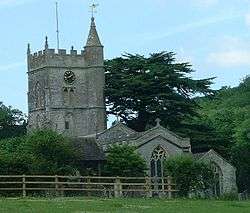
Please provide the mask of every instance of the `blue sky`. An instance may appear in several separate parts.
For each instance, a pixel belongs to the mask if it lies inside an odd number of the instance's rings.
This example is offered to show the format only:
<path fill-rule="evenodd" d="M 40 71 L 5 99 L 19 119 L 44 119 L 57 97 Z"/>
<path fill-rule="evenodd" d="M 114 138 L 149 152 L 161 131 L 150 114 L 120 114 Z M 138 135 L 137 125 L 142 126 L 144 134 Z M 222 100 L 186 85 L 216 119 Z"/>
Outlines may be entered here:
<path fill-rule="evenodd" d="M 146 55 L 151 52 L 166 51 L 176 51 L 178 61 L 187 61 L 191 63 L 196 71 L 192 76 L 196 78 L 217 77 L 213 87 L 217 89 L 223 86 L 236 86 L 250 71 L 250 0 L 129 0 L 123 1 L 113 0 L 97 0 L 100 6 L 96 15 L 96 23 L 101 40 L 105 47 L 105 57 L 109 59 L 120 55 L 125 52 L 142 54 Z M 55 0 L 0 0 L 0 24 L 1 28 L 0 41 L 0 101 L 13 106 L 27 112 L 27 96 L 26 53 L 27 43 L 30 42 L 32 51 L 37 51 L 43 48 L 45 35 L 48 35 L 51 49 L 56 47 Z M 90 8 L 91 0 L 58 0 L 59 6 L 61 48 L 69 49 L 72 44 L 77 50 L 82 49 L 86 41 L 90 22 Z"/>

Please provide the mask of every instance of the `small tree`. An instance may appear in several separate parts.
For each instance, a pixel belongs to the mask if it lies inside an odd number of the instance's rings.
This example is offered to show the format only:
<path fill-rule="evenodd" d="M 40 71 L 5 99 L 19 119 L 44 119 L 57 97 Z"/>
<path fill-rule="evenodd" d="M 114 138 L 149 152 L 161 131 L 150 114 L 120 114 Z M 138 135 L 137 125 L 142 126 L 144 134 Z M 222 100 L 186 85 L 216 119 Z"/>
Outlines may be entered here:
<path fill-rule="evenodd" d="M 11 138 L 21 136 L 25 134 L 26 134 L 26 127 L 27 123 L 26 122 L 26 118 L 24 114 L 19 110 L 17 109 L 13 109 L 10 105 L 9 107 L 5 106 L 1 101 L 0 103 L 0 139 Z"/>
<path fill-rule="evenodd" d="M 77 159 L 77 153 L 69 140 L 58 134 L 49 130 L 47 131 L 39 131 L 27 136 L 19 137 L 10 139 L 0 140 L 0 174 L 4 174 L 8 175 L 13 174 L 52 174 L 50 175 L 60 174 L 64 175 L 71 174 L 74 170 L 75 166 L 75 162 Z"/>
<path fill-rule="evenodd" d="M 31 162 L 30 155 L 24 154 L 26 153 L 24 149 L 22 148 L 25 142 L 25 137 L 19 137 L 15 138 L 11 138 L 2 140 L 0 140 L 0 174 L 3 175 L 11 175 L 11 174 L 15 175 L 20 174 L 24 174 L 28 173 L 29 169 L 29 166 Z"/>
<path fill-rule="evenodd" d="M 135 148 L 127 145 L 120 146 L 116 145 L 111 147 L 108 151 L 107 161 L 104 169 L 104 173 L 107 175 L 115 176 L 132 177 L 144 176 L 145 174 L 145 170 L 147 169 L 146 164 L 144 160 L 139 154 L 135 152 Z"/>
<path fill-rule="evenodd" d="M 185 155 L 187 156 L 182 155 L 182 156 L 173 157 L 166 160 L 164 165 L 165 167 L 165 174 L 169 175 L 174 178 L 175 181 L 177 185 L 177 189 L 179 190 L 179 195 L 184 197 L 188 195 L 188 193 L 193 192 L 205 191 L 206 189 L 210 188 L 213 180 L 213 173 L 209 165 L 203 162 L 197 161 L 196 161 L 190 156 Z"/>

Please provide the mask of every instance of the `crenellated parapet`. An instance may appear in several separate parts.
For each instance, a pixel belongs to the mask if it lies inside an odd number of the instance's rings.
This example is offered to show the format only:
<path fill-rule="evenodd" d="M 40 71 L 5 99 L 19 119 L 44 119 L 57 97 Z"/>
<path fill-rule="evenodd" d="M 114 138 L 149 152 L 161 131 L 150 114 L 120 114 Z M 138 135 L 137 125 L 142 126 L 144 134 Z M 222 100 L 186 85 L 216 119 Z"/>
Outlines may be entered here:
<path fill-rule="evenodd" d="M 85 57 L 85 52 L 86 51 L 82 50 L 79 52 L 72 47 L 71 50 L 61 49 L 58 50 L 54 49 L 44 49 L 44 50 L 32 53 L 31 54 L 30 47 L 29 47 L 27 56 L 28 58 L 29 71 L 34 71 L 41 68 L 45 67 L 69 67 L 76 66 L 76 67 L 80 66 L 81 67 L 86 66 Z"/>
<path fill-rule="evenodd" d="M 58 49 L 60 50 L 52 49 L 45 49 L 47 50 L 40 51 L 33 53 L 28 54 L 30 55 L 28 56 L 32 58 L 32 59 L 37 58 L 41 56 L 47 55 L 54 56 L 81 56 L 81 58 L 84 54 L 84 50 L 83 50 L 79 53 L 78 51 L 73 49 L 73 50 L 71 49 L 70 51 L 66 49 Z"/>
<path fill-rule="evenodd" d="M 85 45 L 84 49 L 79 52 L 72 46 L 70 51 L 65 50 L 67 49 L 57 49 L 59 50 L 49 48 L 48 37 L 46 36 L 45 40 L 44 49 L 38 52 L 32 53 L 30 48 L 30 44 L 28 44 L 27 54 L 28 68 L 28 72 L 33 72 L 41 69 L 45 67 L 50 68 L 48 67 L 55 68 L 64 68 L 69 67 L 76 68 L 103 67 L 104 56 L 103 53 L 103 47 L 101 43 L 97 32 L 94 18 L 92 16 L 90 30 L 86 45 Z"/>

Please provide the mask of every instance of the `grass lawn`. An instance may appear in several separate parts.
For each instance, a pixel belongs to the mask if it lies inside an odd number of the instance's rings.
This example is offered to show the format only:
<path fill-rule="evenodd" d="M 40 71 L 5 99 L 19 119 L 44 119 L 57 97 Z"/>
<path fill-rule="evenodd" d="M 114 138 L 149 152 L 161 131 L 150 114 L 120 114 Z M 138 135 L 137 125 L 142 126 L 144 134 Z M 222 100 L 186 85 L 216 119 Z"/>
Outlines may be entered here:
<path fill-rule="evenodd" d="M 174 200 L 152 199 L 111 199 L 67 198 L 63 198 L 59 199 L 0 199 L 0 213 L 95 213 L 99 212 L 106 213 L 250 213 L 250 201 L 246 202 L 229 201 L 207 201 L 197 200 L 199 201 L 191 200 Z"/>

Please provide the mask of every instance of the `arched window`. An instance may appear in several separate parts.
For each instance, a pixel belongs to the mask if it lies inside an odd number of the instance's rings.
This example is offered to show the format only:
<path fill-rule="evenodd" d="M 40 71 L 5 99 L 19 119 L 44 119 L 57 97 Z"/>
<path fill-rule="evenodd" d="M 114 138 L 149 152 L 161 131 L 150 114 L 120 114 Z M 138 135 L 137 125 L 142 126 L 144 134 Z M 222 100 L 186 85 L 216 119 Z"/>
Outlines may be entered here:
<path fill-rule="evenodd" d="M 158 146 L 153 150 L 151 158 L 151 176 L 153 177 L 157 176 L 158 177 L 162 177 L 163 175 L 163 166 L 164 160 L 165 160 L 167 156 L 167 152 L 160 146 Z"/>
<path fill-rule="evenodd" d="M 213 192 L 214 195 L 216 196 L 220 196 L 222 194 L 223 190 L 223 183 L 222 185 L 223 181 L 223 175 L 221 169 L 216 163 L 212 163 L 212 168 L 214 176 Z"/>

